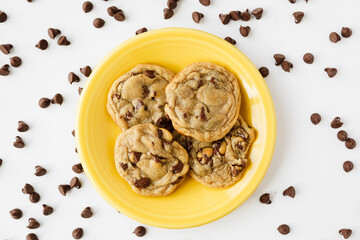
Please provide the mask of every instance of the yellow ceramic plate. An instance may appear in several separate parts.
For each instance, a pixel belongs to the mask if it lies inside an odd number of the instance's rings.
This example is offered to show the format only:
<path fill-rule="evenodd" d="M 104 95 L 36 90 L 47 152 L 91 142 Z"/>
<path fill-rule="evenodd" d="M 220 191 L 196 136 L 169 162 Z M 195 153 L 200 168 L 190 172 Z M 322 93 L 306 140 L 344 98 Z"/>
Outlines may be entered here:
<path fill-rule="evenodd" d="M 76 130 L 77 148 L 86 174 L 102 197 L 120 212 L 140 222 L 150 225 L 167 228 L 184 228 L 197 226 L 211 222 L 231 212 L 247 199 L 254 191 L 264 176 L 271 160 L 274 148 L 276 131 L 275 114 L 272 100 L 264 80 L 255 67 L 238 49 L 225 41 L 213 35 L 198 30 L 178 28 L 171 28 L 147 32 L 134 37 L 121 44 L 103 59 L 90 76 L 82 93 L 77 112 Z M 121 178 L 116 170 L 114 162 L 114 147 L 115 141 L 120 132 L 119 128 L 115 125 L 106 110 L 107 95 L 111 85 L 121 75 L 140 63 L 153 63 L 161 65 L 170 69 L 176 73 L 189 64 L 198 61 L 211 61 L 227 68 L 239 78 L 242 90 L 242 101 L 241 112 L 244 117 L 257 131 L 257 138 L 253 145 L 250 157 L 252 162 L 241 181 L 229 188 L 220 190 L 207 188 L 188 177 L 176 191 L 167 197 L 142 197 L 133 192 L 128 183 Z"/>

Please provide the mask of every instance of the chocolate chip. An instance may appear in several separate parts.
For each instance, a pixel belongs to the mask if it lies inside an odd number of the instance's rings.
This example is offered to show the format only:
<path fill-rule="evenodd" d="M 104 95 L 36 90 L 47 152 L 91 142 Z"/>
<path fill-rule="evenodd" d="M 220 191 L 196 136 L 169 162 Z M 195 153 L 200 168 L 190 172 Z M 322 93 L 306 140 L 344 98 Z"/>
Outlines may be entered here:
<path fill-rule="evenodd" d="M 78 90 L 78 94 L 81 95 L 83 88 L 79 87 Z"/>
<path fill-rule="evenodd" d="M 233 177 L 237 177 L 235 176 L 239 175 L 240 171 L 237 166 L 233 166 L 232 168 L 231 166 L 231 174 Z M 212 158 L 210 161 L 210 167 L 212 167 L 213 163 Z M 206 155 L 205 156 L 206 158 Z"/>
<path fill-rule="evenodd" d="M 83 218 L 89 218 L 93 216 L 92 209 L 89 207 L 87 207 L 82 211 L 81 216 Z"/>
<path fill-rule="evenodd" d="M 343 236 L 345 238 L 343 239 L 348 239 L 351 235 L 352 234 L 352 230 L 350 229 L 340 229 L 339 232 L 339 234 Z"/>
<path fill-rule="evenodd" d="M 346 148 L 351 149 L 355 148 L 356 146 L 356 142 L 355 140 L 351 138 L 347 138 L 345 142 L 345 144 Z"/>
<path fill-rule="evenodd" d="M 29 233 L 26 237 L 26 240 L 38 240 L 38 239 L 37 235 L 33 233 Z"/>
<path fill-rule="evenodd" d="M 263 78 L 265 78 L 269 75 L 269 71 L 268 68 L 264 67 L 260 67 L 259 70 L 259 71 Z"/>
<path fill-rule="evenodd" d="M 291 62 L 284 60 L 281 64 L 282 69 L 286 72 L 290 72 L 290 69 L 293 68 L 293 64 Z"/>
<path fill-rule="evenodd" d="M 206 121 L 207 119 L 206 118 L 205 111 L 204 107 L 201 107 L 200 115 L 199 116 L 202 121 Z"/>
<path fill-rule="evenodd" d="M 52 207 L 45 204 L 41 205 L 43 206 L 43 215 L 47 216 L 53 213 L 54 209 Z"/>
<path fill-rule="evenodd" d="M 137 226 L 133 232 L 136 236 L 141 237 L 143 237 L 146 233 L 146 229 L 142 226 L 138 226 L 138 228 Z"/>
<path fill-rule="evenodd" d="M 36 203 L 40 201 L 40 195 L 36 192 L 34 192 L 29 195 L 29 199 L 32 203 Z"/>
<path fill-rule="evenodd" d="M 258 20 L 261 19 L 261 18 L 263 14 L 263 8 L 257 8 L 252 11 L 252 15 Z"/>
<path fill-rule="evenodd" d="M 240 16 L 241 20 L 245 21 L 249 21 L 251 18 L 251 16 L 248 9 L 244 12 L 241 12 Z"/>
<path fill-rule="evenodd" d="M 70 41 L 69 42 L 66 36 L 61 36 L 58 40 L 57 44 L 61 46 L 67 46 L 71 44 Z"/>
<path fill-rule="evenodd" d="M 139 35 L 140 34 L 148 31 L 147 28 L 143 27 L 145 28 L 138 29 L 136 32 L 136 35 Z"/>
<path fill-rule="evenodd" d="M 83 233 L 84 233 L 82 228 L 77 228 L 73 230 L 72 235 L 74 239 L 81 239 L 83 235 Z"/>
<path fill-rule="evenodd" d="M 3 160 L 1 158 L 0 161 L 0 167 L 2 164 Z"/>
<path fill-rule="evenodd" d="M 35 171 L 34 175 L 39 176 L 44 176 L 47 172 L 48 171 L 44 168 L 38 165 L 36 166 L 35 167 Z"/>
<path fill-rule="evenodd" d="M 40 49 L 40 50 L 44 50 L 48 48 L 48 44 L 47 40 L 43 39 L 42 39 L 34 46 L 36 47 Z"/>
<path fill-rule="evenodd" d="M 350 28 L 346 27 L 342 27 L 341 34 L 344 38 L 349 38 L 352 34 L 352 30 Z"/>
<path fill-rule="evenodd" d="M 136 187 L 140 189 L 146 188 L 147 187 L 151 184 L 151 180 L 148 178 L 140 178 L 139 180 L 135 180 L 134 184 L 135 186 Z"/>
<path fill-rule="evenodd" d="M 346 131 L 342 130 L 337 133 L 337 137 L 339 140 L 344 142 L 345 140 L 346 142 L 347 136 L 348 136 Z"/>
<path fill-rule="evenodd" d="M 24 121 L 20 121 L 18 122 L 18 126 L 17 130 L 20 132 L 25 132 L 29 130 L 29 128 L 28 123 L 27 125 Z"/>
<path fill-rule="evenodd" d="M 177 0 L 168 0 L 167 3 L 168 8 L 171 9 L 175 9 L 177 6 Z"/>
<path fill-rule="evenodd" d="M 225 37 L 224 40 L 225 40 L 231 44 L 234 45 L 236 44 L 236 41 L 230 37 Z"/>
<path fill-rule="evenodd" d="M 211 2 L 209 1 L 211 0 L 199 0 L 200 4 L 202 4 L 204 6 L 209 6 Z"/>
<path fill-rule="evenodd" d="M 336 43 L 341 40 L 341 38 L 336 32 L 332 32 L 331 34 L 330 32 L 329 38 L 331 42 Z"/>
<path fill-rule="evenodd" d="M 225 25 L 229 23 L 231 18 L 230 19 L 230 15 L 228 14 L 219 14 L 219 17 L 223 25 L 224 24 Z"/>
<path fill-rule="evenodd" d="M 21 65 L 22 61 L 20 57 L 16 56 L 11 58 L 10 57 L 10 62 L 11 66 L 15 67 L 19 67 Z"/>
<path fill-rule="evenodd" d="M 173 182 L 170 184 L 174 185 L 178 184 L 183 178 L 184 177 L 180 177 L 178 178 Z"/>
<path fill-rule="evenodd" d="M 295 188 L 292 186 L 289 187 L 283 191 L 283 196 L 288 196 L 292 198 L 294 198 L 296 193 Z"/>
<path fill-rule="evenodd" d="M 76 177 L 73 177 L 70 182 L 70 187 L 71 189 L 74 188 L 80 189 L 82 185 L 81 184 L 80 180 Z"/>
<path fill-rule="evenodd" d="M 23 214 L 21 210 L 16 208 L 14 210 L 13 208 L 10 212 L 11 217 L 14 219 L 19 219 L 21 218 Z"/>
<path fill-rule="evenodd" d="M 145 70 L 145 75 L 150 78 L 155 78 L 155 72 L 150 70 Z M 149 93 L 148 87 L 144 86 L 143 86 L 143 91 L 144 89 L 144 87 L 145 87 L 147 88 L 145 89 L 147 90 L 143 92 L 147 94 Z"/>
<path fill-rule="evenodd" d="M 240 18 L 241 14 L 241 12 L 239 11 L 230 11 L 229 16 L 230 14 L 230 19 L 234 21 L 240 20 L 241 16 Z"/>
<path fill-rule="evenodd" d="M 50 104 L 51 100 L 47 98 L 41 98 L 38 103 L 41 108 L 47 108 Z"/>
<path fill-rule="evenodd" d="M 5 12 L 1 11 L 0 12 L 0 23 L 2 23 L 6 21 L 7 19 L 7 14 Z"/>
<path fill-rule="evenodd" d="M 166 8 L 163 10 L 164 19 L 168 19 L 172 17 L 174 15 L 174 11 L 172 9 Z"/>
<path fill-rule="evenodd" d="M 289 2 L 293 4 L 296 3 L 296 0 L 289 0 Z"/>
<path fill-rule="evenodd" d="M 79 163 L 74 165 L 73 164 L 72 169 L 75 173 L 80 174 L 83 172 L 83 168 L 81 163 Z"/>
<path fill-rule="evenodd" d="M 48 30 L 48 34 L 51 39 L 55 39 L 56 36 L 62 32 L 58 29 L 53 28 L 49 28 Z"/>
<path fill-rule="evenodd" d="M 25 147 L 25 143 L 23 141 L 21 137 L 17 136 L 16 135 L 15 142 L 14 141 L 13 146 L 17 148 L 21 148 Z"/>
<path fill-rule="evenodd" d="M 95 18 L 93 21 L 93 24 L 95 28 L 102 28 L 104 26 L 105 22 L 103 19 L 99 18 Z"/>
<path fill-rule="evenodd" d="M 284 235 L 287 235 L 290 231 L 290 227 L 288 225 L 284 224 L 281 225 L 277 228 L 279 232 L 280 233 Z"/>
<path fill-rule="evenodd" d="M 173 166 L 172 171 L 174 173 L 178 173 L 182 171 L 183 167 L 183 164 L 180 160 L 177 165 Z"/>
<path fill-rule="evenodd" d="M 337 129 L 335 128 L 339 128 L 343 125 L 343 121 L 342 123 L 340 117 L 335 117 L 331 123 L 331 125 L 330 123 L 331 127 Z"/>
<path fill-rule="evenodd" d="M 68 74 L 68 80 L 71 85 L 73 82 L 79 82 L 80 80 L 80 78 L 75 73 L 71 72 Z"/>
<path fill-rule="evenodd" d="M 64 196 L 66 196 L 66 193 L 71 189 L 70 185 L 65 184 L 63 185 L 59 185 L 58 188 L 59 192 Z"/>
<path fill-rule="evenodd" d="M 298 24 L 300 23 L 304 16 L 304 13 L 300 11 L 296 12 L 294 12 L 293 15 L 295 19 L 295 23 Z"/>
<path fill-rule="evenodd" d="M 63 101 L 63 97 L 60 93 L 56 93 L 58 94 L 55 94 L 51 101 L 52 104 L 57 104 L 62 105 Z"/>
<path fill-rule="evenodd" d="M 124 21 L 125 20 L 125 16 L 122 10 L 120 10 L 114 15 L 114 19 L 118 21 Z"/>
<path fill-rule="evenodd" d="M 248 26 L 242 26 L 241 24 L 239 31 L 240 29 L 240 33 L 243 37 L 247 37 L 248 36 L 250 31 L 250 27 Z"/>
<path fill-rule="evenodd" d="M 321 119 L 321 116 L 317 113 L 313 113 L 310 118 L 311 122 L 315 125 L 318 125 L 316 124 L 320 123 Z"/>
<path fill-rule="evenodd" d="M 11 67 L 7 64 L 3 65 L 0 69 L 0 75 L 2 76 L 6 76 L 10 74 L 9 67 Z"/>
<path fill-rule="evenodd" d="M 325 68 L 325 71 L 331 79 L 332 78 L 337 74 L 337 69 L 335 68 Z"/>
<path fill-rule="evenodd" d="M 343 164 L 343 168 L 345 172 L 350 172 L 353 168 L 353 163 L 350 161 L 345 161 Z"/>
<path fill-rule="evenodd" d="M 11 44 L 1 44 L 0 47 L 1 52 L 2 52 L 7 55 L 7 53 L 8 55 L 13 47 L 13 45 Z"/>
<path fill-rule="evenodd" d="M 90 12 L 93 8 L 93 4 L 91 2 L 87 1 L 83 3 L 82 8 L 85 13 L 86 13 Z"/>
<path fill-rule="evenodd" d="M 34 218 L 30 218 L 28 219 L 29 225 L 28 224 L 27 228 L 32 229 L 36 229 L 40 227 L 40 223 L 35 219 Z"/>
<path fill-rule="evenodd" d="M 34 190 L 33 186 L 27 183 L 26 183 L 22 190 L 23 193 L 26 194 L 30 194 L 34 192 Z"/>
<path fill-rule="evenodd" d="M 313 54 L 309 53 L 305 53 L 307 54 L 304 54 L 303 59 L 304 62 L 308 64 L 312 64 L 314 60 L 314 58 Z"/>
<path fill-rule="evenodd" d="M 116 16 L 114 15 L 120 10 L 115 6 L 111 6 L 107 8 L 107 13 L 112 17 Z"/>
<path fill-rule="evenodd" d="M 199 23 L 200 21 L 204 16 L 203 14 L 196 11 L 192 13 L 192 19 L 193 19 L 195 23 Z"/>
<path fill-rule="evenodd" d="M 264 194 L 260 196 L 259 201 L 264 204 L 271 204 L 270 195 L 269 193 L 264 193 Z"/>
<path fill-rule="evenodd" d="M 132 162 L 136 163 L 140 160 L 141 154 L 140 152 L 134 152 L 133 150 L 132 155 L 133 153 L 133 159 L 134 161 Z"/>
<path fill-rule="evenodd" d="M 275 60 L 275 65 L 278 66 L 285 60 L 285 56 L 282 54 L 274 54 L 274 56 L 273 56 Z"/>

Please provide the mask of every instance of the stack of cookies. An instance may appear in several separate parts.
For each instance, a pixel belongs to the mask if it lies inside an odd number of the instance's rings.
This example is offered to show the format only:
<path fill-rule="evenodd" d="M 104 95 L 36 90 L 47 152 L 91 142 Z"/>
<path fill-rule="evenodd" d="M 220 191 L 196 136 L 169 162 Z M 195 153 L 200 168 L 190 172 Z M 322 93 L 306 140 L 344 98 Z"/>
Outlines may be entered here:
<path fill-rule="evenodd" d="M 165 196 L 173 192 L 183 181 L 188 171 L 192 177 L 203 185 L 214 188 L 224 188 L 230 186 L 239 180 L 243 174 L 248 161 L 246 157 L 249 148 L 255 137 L 255 132 L 239 115 L 240 110 L 241 96 L 238 79 L 225 68 L 209 62 L 197 62 L 188 66 L 175 76 L 170 70 L 154 64 L 142 64 L 138 65 L 114 82 L 109 92 L 107 108 L 112 118 L 122 130 L 116 142 L 115 149 L 115 162 L 118 172 L 130 185 L 136 193 L 146 196 Z"/>

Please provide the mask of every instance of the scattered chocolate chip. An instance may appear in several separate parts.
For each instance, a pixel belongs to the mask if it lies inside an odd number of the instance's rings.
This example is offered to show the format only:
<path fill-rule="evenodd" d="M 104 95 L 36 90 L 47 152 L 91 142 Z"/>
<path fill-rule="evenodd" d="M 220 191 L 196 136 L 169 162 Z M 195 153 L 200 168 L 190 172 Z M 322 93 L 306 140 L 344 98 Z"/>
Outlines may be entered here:
<path fill-rule="evenodd" d="M 59 192 L 64 196 L 66 196 L 66 193 L 71 189 L 70 185 L 65 184 L 63 185 L 59 185 L 58 188 Z"/>
<path fill-rule="evenodd" d="M 78 94 L 81 95 L 83 88 L 79 87 L 78 90 Z"/>
<path fill-rule="evenodd" d="M 21 218 L 23 214 L 21 210 L 16 208 L 14 210 L 13 208 L 10 212 L 11 217 L 14 219 L 19 219 Z"/>
<path fill-rule="evenodd" d="M 105 22 L 103 19 L 99 18 L 95 18 L 93 21 L 93 24 L 95 28 L 102 28 L 104 26 Z"/>
<path fill-rule="evenodd" d="M 48 30 L 48 34 L 51 39 L 55 39 L 56 36 L 62 32 L 58 29 L 53 28 L 49 28 Z"/>
<path fill-rule="evenodd" d="M 11 67 L 7 64 L 3 65 L 0 69 L 0 75 L 2 76 L 6 76 L 10 74 L 9 67 Z"/>
<path fill-rule="evenodd" d="M 211 0 L 199 0 L 200 4 L 202 4 L 204 6 L 209 6 L 211 2 L 209 1 Z"/>
<path fill-rule="evenodd" d="M 321 118 L 320 114 L 316 113 L 313 113 L 310 118 L 311 122 L 315 125 L 317 125 L 319 122 L 320 124 Z"/>
<path fill-rule="evenodd" d="M 292 198 L 294 198 L 296 193 L 295 188 L 292 186 L 289 187 L 283 191 L 283 196 L 288 196 Z"/>
<path fill-rule="evenodd" d="M 251 18 L 251 16 L 248 9 L 244 12 L 241 12 L 240 17 L 242 21 L 249 21 Z"/>
<path fill-rule="evenodd" d="M 331 79 L 332 78 L 337 74 L 337 69 L 335 68 L 325 68 L 325 71 Z"/>
<path fill-rule="evenodd" d="M 83 235 L 83 229 L 81 228 L 77 228 L 73 230 L 72 235 L 74 239 L 81 239 Z"/>
<path fill-rule="evenodd" d="M 241 35 L 244 37 L 247 37 L 248 36 L 250 31 L 250 27 L 248 26 L 243 26 L 241 25 L 239 30 Z"/>
<path fill-rule="evenodd" d="M 285 60 L 285 56 L 282 54 L 274 54 L 274 56 L 273 56 L 275 60 L 275 65 L 278 66 Z"/>
<path fill-rule="evenodd" d="M 264 67 L 260 67 L 259 70 L 259 71 L 263 78 L 265 78 L 269 75 L 269 71 L 268 68 Z"/>
<path fill-rule="evenodd" d="M 34 218 L 30 218 L 28 219 L 29 225 L 28 224 L 27 228 L 32 229 L 36 229 L 40 227 L 40 223 L 35 219 Z"/>
<path fill-rule="evenodd" d="M 347 136 L 348 136 L 346 131 L 342 130 L 337 133 L 337 137 L 339 140 L 344 142 L 345 140 L 346 142 Z"/>
<path fill-rule="evenodd" d="M 290 72 L 290 69 L 293 68 L 293 64 L 291 62 L 284 60 L 281 64 L 282 69 L 286 72 Z"/>
<path fill-rule="evenodd" d="M 114 17 L 115 15 L 119 10 L 116 6 L 111 6 L 107 8 L 107 13 L 110 15 L 108 16 Z"/>
<path fill-rule="evenodd" d="M 83 218 L 89 218 L 93 216 L 93 213 L 91 208 L 89 207 L 87 207 L 82 211 L 81 216 Z"/>
<path fill-rule="evenodd" d="M 192 19 L 193 19 L 195 23 L 199 23 L 200 21 L 204 16 L 203 14 L 196 11 L 192 13 Z"/>
<path fill-rule="evenodd" d="M 177 6 L 177 0 L 168 0 L 167 3 L 168 8 L 171 9 L 175 9 Z"/>
<path fill-rule="evenodd" d="M 83 172 L 83 168 L 81 163 L 79 163 L 74 165 L 73 164 L 72 169 L 75 173 L 80 174 Z"/>
<path fill-rule="evenodd" d="M 1 158 L 0 161 L 0 167 L 2 164 L 3 160 Z"/>
<path fill-rule="evenodd" d="M 289 0 L 289 2 L 293 4 L 296 3 L 296 0 Z"/>
<path fill-rule="evenodd" d="M 342 27 L 341 34 L 344 38 L 349 38 L 352 34 L 352 30 L 350 28 L 346 27 Z"/>
<path fill-rule="evenodd" d="M 155 72 L 150 70 L 145 70 L 145 75 L 150 78 L 155 78 Z M 149 94 L 149 91 L 147 87 L 145 86 L 143 86 L 143 90 L 145 94 L 146 92 L 146 95 Z"/>
<path fill-rule="evenodd" d="M 329 38 L 331 42 L 336 43 L 341 40 L 341 38 L 336 32 L 332 32 L 331 34 L 330 32 Z"/>
<path fill-rule="evenodd" d="M 136 236 L 141 237 L 143 237 L 146 233 L 146 229 L 142 226 L 138 226 L 138 228 L 137 226 L 133 232 Z"/>
<path fill-rule="evenodd" d="M 51 101 L 52 104 L 57 104 L 62 105 L 63 101 L 63 96 L 59 93 L 58 93 L 55 95 L 54 96 Z"/>
<path fill-rule="evenodd" d="M 233 45 L 237 44 L 236 43 L 236 41 L 230 37 L 225 37 L 225 39 L 223 40 L 225 40 Z"/>
<path fill-rule="evenodd" d="M 19 67 L 21 65 L 22 61 L 20 57 L 16 56 L 15 56 L 11 58 L 10 57 L 10 62 L 11 66 L 15 67 Z"/>
<path fill-rule="evenodd" d="M 355 148 L 356 146 L 356 142 L 355 140 L 351 138 L 347 138 L 345 142 L 345 144 L 346 148 L 351 149 Z"/>
<path fill-rule="evenodd" d="M 279 232 L 280 233 L 284 235 L 287 235 L 290 231 L 290 227 L 288 225 L 284 224 L 281 225 L 277 228 Z"/>
<path fill-rule="evenodd" d="M 343 239 L 348 239 L 351 235 L 352 234 L 352 230 L 350 229 L 340 229 L 339 232 L 339 234 L 343 236 L 345 238 Z"/>
<path fill-rule="evenodd" d="M 78 153 L 77 148 L 76 146 L 75 148 L 75 152 Z"/>
<path fill-rule="evenodd" d="M 23 193 L 26 194 L 30 194 L 34 192 L 34 190 L 33 186 L 27 183 L 26 183 L 22 190 Z"/>
<path fill-rule="evenodd" d="M 263 8 L 257 8 L 252 11 L 252 15 L 258 20 L 261 19 L 261 18 L 263 14 Z"/>
<path fill-rule="evenodd" d="M 18 121 L 18 126 L 17 130 L 20 132 L 25 132 L 29 130 L 29 128 L 28 124 L 27 124 L 23 121 Z"/>
<path fill-rule="evenodd" d="M 25 147 L 25 144 L 20 136 L 16 136 L 15 141 L 13 144 L 13 146 L 17 148 L 21 148 Z"/>
<path fill-rule="evenodd" d="M 34 192 L 29 195 L 29 199 L 32 203 L 36 203 L 40 201 L 40 195 L 36 192 Z"/>
<path fill-rule="evenodd" d="M 70 40 L 69 42 L 66 36 L 61 36 L 58 40 L 57 44 L 61 46 L 67 46 L 71 44 Z"/>
<path fill-rule="evenodd" d="M 118 21 L 124 21 L 125 20 L 125 16 L 122 10 L 120 10 L 114 15 L 114 19 Z"/>
<path fill-rule="evenodd" d="M 148 178 L 142 178 L 138 180 L 135 180 L 134 184 L 135 186 L 136 187 L 140 189 L 148 187 L 151 183 L 151 180 Z"/>
<path fill-rule="evenodd" d="M 182 171 L 183 167 L 183 163 L 179 161 L 177 165 L 173 166 L 172 171 L 174 173 L 178 173 Z"/>
<path fill-rule="evenodd" d="M 229 23 L 231 18 L 230 19 L 230 15 L 228 14 L 219 14 L 219 17 L 223 25 L 224 24 L 225 25 Z"/>
<path fill-rule="evenodd" d="M 304 16 L 304 13 L 300 11 L 296 12 L 294 12 L 293 15 L 295 19 L 295 23 L 298 24 L 300 23 Z"/>
<path fill-rule="evenodd" d="M 340 117 L 335 117 L 331 123 L 331 127 L 337 129 L 335 128 L 339 128 L 343 125 L 343 121 L 342 123 Z"/>
<path fill-rule="evenodd" d="M 37 176 L 44 176 L 47 172 L 48 171 L 44 168 L 38 165 L 36 166 L 35 167 L 35 171 L 34 175 Z"/>
<path fill-rule="evenodd" d="M 7 14 L 5 12 L 1 11 L 0 12 L 0 23 L 2 23 L 6 21 L 7 19 Z"/>
<path fill-rule="evenodd" d="M 260 196 L 259 201 L 264 204 L 271 204 L 270 194 L 268 193 L 264 193 L 264 194 Z"/>
<path fill-rule="evenodd" d="M 41 108 L 47 108 L 50 104 L 51 100 L 47 98 L 41 98 L 38 103 Z"/>
<path fill-rule="evenodd" d="M 343 164 L 343 168 L 345 172 L 350 172 L 353 168 L 353 163 L 350 161 L 345 161 Z"/>
<path fill-rule="evenodd" d="M 72 130 L 71 134 L 75 137 L 75 130 Z"/>
<path fill-rule="evenodd" d="M 145 28 L 138 29 L 136 32 L 136 35 L 139 35 L 140 34 L 148 31 L 147 28 L 143 27 Z"/>
<path fill-rule="evenodd" d="M 163 10 L 164 19 L 168 19 L 172 17 L 174 15 L 174 11 L 172 9 L 166 8 Z"/>
<path fill-rule="evenodd" d="M 48 48 L 48 44 L 47 40 L 43 39 L 42 39 L 34 46 L 36 47 L 40 49 L 40 50 L 44 50 Z"/>
<path fill-rule="evenodd" d="M 228 14 L 230 15 L 230 19 L 234 21 L 240 20 L 241 16 L 240 18 L 241 14 L 241 12 L 239 11 L 232 11 Z"/>
<path fill-rule="evenodd" d="M 93 8 L 93 4 L 91 2 L 87 1 L 83 3 L 82 8 L 85 13 L 86 13 L 90 12 Z"/>
<path fill-rule="evenodd" d="M 1 44 L 0 47 L 1 52 L 2 52 L 7 55 L 7 53 L 8 55 L 13 47 L 13 45 L 11 44 Z"/>
<path fill-rule="evenodd" d="M 309 53 L 305 53 L 307 54 L 304 54 L 303 59 L 304 62 L 308 64 L 312 64 L 314 60 L 314 58 L 313 54 Z"/>
<path fill-rule="evenodd" d="M 70 182 L 70 188 L 75 188 L 80 189 L 82 185 L 81 184 L 81 183 L 77 177 L 73 177 Z"/>
<path fill-rule="evenodd" d="M 43 206 L 43 215 L 47 216 L 53 213 L 54 209 L 52 207 L 45 204 L 41 205 Z"/>
<path fill-rule="evenodd" d="M 37 235 L 33 233 L 29 233 L 26 237 L 26 240 L 38 240 L 38 239 Z"/>
<path fill-rule="evenodd" d="M 68 75 L 68 80 L 71 85 L 73 82 L 79 82 L 80 80 L 79 76 L 72 72 L 71 71 Z"/>

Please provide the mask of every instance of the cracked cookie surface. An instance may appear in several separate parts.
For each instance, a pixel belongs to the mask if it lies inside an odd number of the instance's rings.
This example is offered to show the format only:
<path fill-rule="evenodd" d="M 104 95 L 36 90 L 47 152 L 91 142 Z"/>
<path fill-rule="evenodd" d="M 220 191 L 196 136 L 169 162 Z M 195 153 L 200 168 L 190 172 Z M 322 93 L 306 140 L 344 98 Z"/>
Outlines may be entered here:
<path fill-rule="evenodd" d="M 160 127 L 171 128 L 171 122 L 163 110 L 166 102 L 165 95 L 165 88 L 174 75 L 171 71 L 158 65 L 152 64 L 139 64 L 116 80 L 110 89 L 108 96 L 107 108 L 109 113 L 118 126 L 125 130 L 137 124 L 152 123 Z"/>
<path fill-rule="evenodd" d="M 200 142 L 193 138 L 174 133 L 174 138 L 188 151 L 189 155 L 190 174 L 193 178 L 207 187 L 218 188 L 223 188 L 228 187 L 240 180 L 245 170 L 248 161 L 246 156 L 251 145 L 255 138 L 255 132 L 253 128 L 249 127 L 245 121 L 239 115 L 239 119 L 229 133 L 223 138 L 217 141 L 206 143 Z"/>
<path fill-rule="evenodd" d="M 141 195 L 148 196 L 165 196 L 171 193 L 182 183 L 189 168 L 188 161 L 188 155 L 186 151 L 178 142 L 174 141 L 171 133 L 165 129 L 156 127 L 152 124 L 139 124 L 121 133 L 116 141 L 115 150 L 115 162 L 117 170 L 122 177 L 127 181 L 135 192 Z"/>
<path fill-rule="evenodd" d="M 241 99 L 240 89 L 238 80 L 234 75 L 224 68 L 213 63 L 207 62 L 198 62 L 189 65 L 185 68 L 173 78 L 166 88 L 166 102 L 165 111 L 170 118 L 175 129 L 181 134 L 192 137 L 203 142 L 211 142 L 220 139 L 226 135 L 235 124 L 239 115 Z"/>

